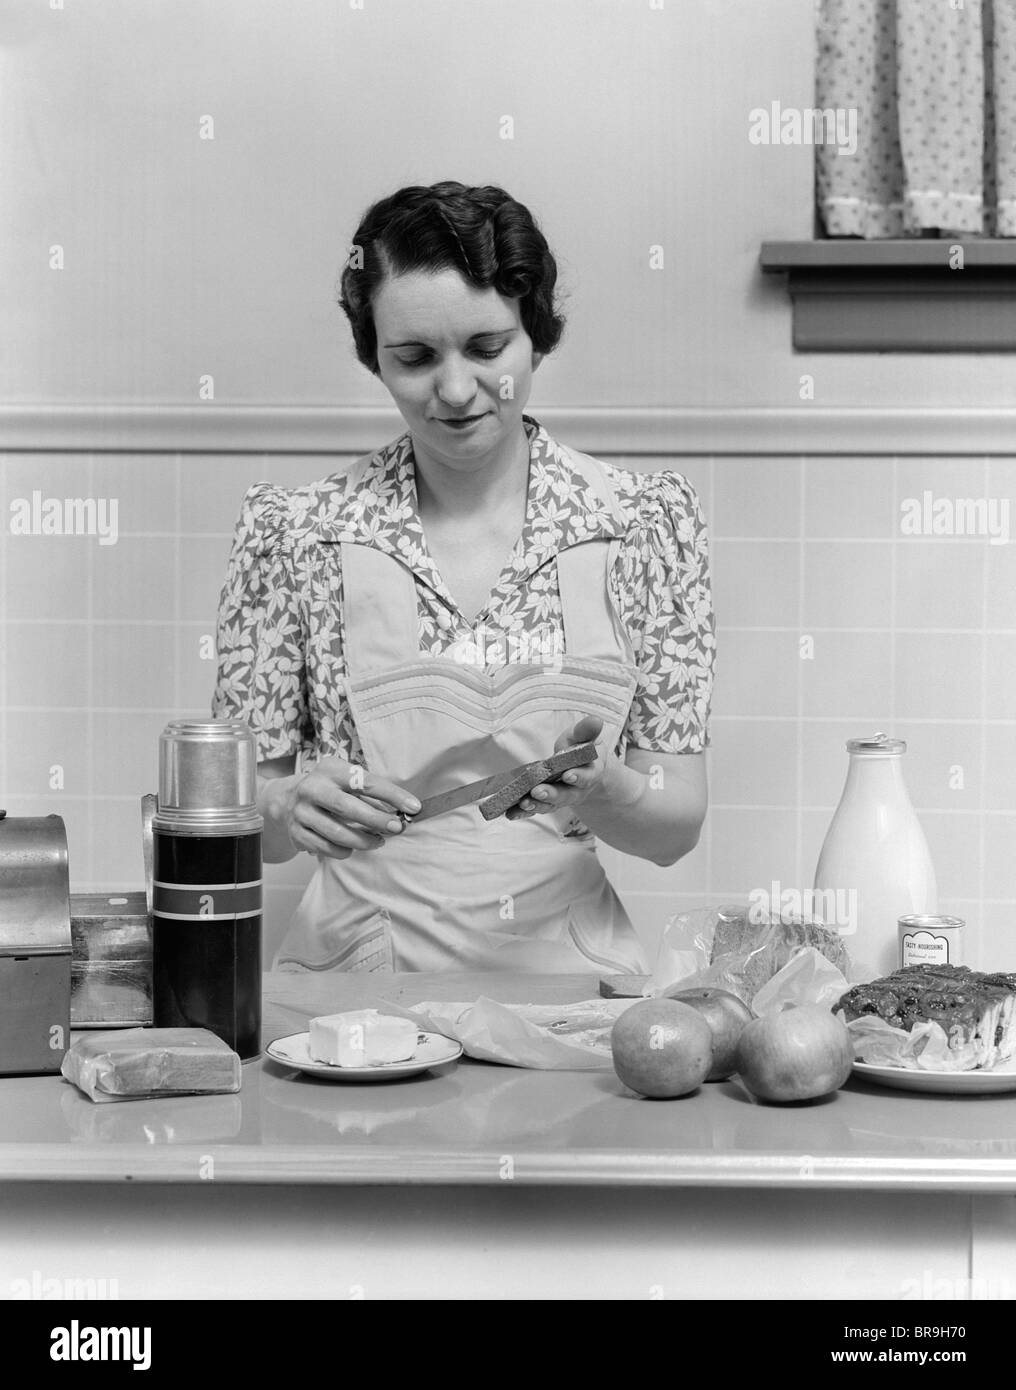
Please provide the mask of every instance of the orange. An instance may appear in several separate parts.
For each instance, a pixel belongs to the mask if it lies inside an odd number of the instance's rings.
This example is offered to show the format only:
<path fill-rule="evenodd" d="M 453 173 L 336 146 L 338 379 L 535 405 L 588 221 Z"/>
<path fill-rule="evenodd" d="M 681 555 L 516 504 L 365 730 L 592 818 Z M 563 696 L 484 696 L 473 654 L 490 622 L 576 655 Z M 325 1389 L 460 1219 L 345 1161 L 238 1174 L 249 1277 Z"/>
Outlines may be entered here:
<path fill-rule="evenodd" d="M 692 1092 L 704 1081 L 713 1063 L 712 1034 L 708 1023 L 696 1009 L 671 999 L 641 999 L 619 1016 L 612 1029 L 611 1042 L 613 1064 L 619 1079 L 632 1090 L 644 1096 L 656 1098 L 673 1098 Z"/>
<path fill-rule="evenodd" d="M 779 1102 L 797 1101 L 817 1098 L 839 1089 L 850 1076 L 854 1059 L 852 1042 L 845 1024 L 827 1008 L 804 1003 L 755 1020 L 747 1025 L 741 1034 L 737 1052 L 737 1071 L 748 1090 L 760 1100 Z"/>

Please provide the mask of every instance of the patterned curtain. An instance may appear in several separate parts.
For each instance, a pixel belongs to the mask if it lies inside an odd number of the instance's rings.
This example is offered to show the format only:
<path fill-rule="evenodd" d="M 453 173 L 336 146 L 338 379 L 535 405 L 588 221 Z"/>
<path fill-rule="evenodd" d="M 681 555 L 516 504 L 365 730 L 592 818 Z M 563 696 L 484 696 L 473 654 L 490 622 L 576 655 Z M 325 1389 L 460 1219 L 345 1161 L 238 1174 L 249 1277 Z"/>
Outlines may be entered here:
<path fill-rule="evenodd" d="M 872 239 L 941 233 L 994 237 L 1016 236 L 1016 0 L 818 0 L 817 109 L 856 110 L 857 150 L 851 155 L 832 142 L 816 145 L 816 192 L 819 215 L 829 237 L 850 236 Z"/>

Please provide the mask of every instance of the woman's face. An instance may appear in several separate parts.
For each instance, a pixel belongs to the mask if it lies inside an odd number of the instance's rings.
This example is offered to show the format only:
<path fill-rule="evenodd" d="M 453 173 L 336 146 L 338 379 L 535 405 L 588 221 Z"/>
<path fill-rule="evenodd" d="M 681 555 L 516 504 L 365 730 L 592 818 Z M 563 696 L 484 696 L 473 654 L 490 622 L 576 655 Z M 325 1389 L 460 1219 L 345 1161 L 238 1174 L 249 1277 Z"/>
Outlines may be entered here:
<path fill-rule="evenodd" d="M 451 268 L 432 273 L 414 272 L 385 278 L 372 303 L 378 347 L 379 374 L 413 435 L 414 445 L 449 467 L 468 470 L 483 465 L 500 444 L 518 433 L 531 388 L 532 374 L 541 359 L 522 324 L 517 300 L 503 297 L 494 288 L 480 289 L 472 285 L 457 271 Z"/>

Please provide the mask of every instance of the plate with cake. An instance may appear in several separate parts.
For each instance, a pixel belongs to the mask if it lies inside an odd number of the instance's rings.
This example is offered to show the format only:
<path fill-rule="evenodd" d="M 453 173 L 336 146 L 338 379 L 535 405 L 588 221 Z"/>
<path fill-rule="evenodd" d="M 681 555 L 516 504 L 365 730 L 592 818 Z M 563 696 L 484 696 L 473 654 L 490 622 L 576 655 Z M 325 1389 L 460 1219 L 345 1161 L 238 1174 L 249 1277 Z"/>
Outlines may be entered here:
<path fill-rule="evenodd" d="M 1016 1091 L 1016 973 L 976 971 L 955 965 L 907 966 L 879 979 L 852 986 L 837 1003 L 853 1035 L 857 1058 L 854 1071 L 859 1078 L 902 1089 L 953 1094 L 978 1094 Z"/>
<path fill-rule="evenodd" d="M 456 1061 L 464 1050 L 458 1042 L 435 1033 L 421 1032 L 414 1021 L 401 1016 L 383 1014 L 374 1008 L 312 1018 L 307 1032 L 298 1033 L 274 1040 L 265 1050 L 272 1059 L 307 1074 L 336 1081 L 367 1081 L 392 1080 L 422 1073 L 434 1067 Z"/>

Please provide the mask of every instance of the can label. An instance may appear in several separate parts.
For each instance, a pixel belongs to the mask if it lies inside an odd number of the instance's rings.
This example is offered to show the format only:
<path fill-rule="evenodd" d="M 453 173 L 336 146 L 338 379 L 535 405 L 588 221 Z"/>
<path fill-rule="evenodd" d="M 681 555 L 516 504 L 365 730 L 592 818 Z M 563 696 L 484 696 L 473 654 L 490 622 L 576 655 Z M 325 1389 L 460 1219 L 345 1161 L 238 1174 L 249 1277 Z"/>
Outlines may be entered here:
<path fill-rule="evenodd" d="M 946 919 L 937 921 L 918 917 L 901 918 L 899 925 L 900 957 L 901 967 L 928 965 L 961 965 L 961 932 L 962 924 L 959 919 Z"/>

